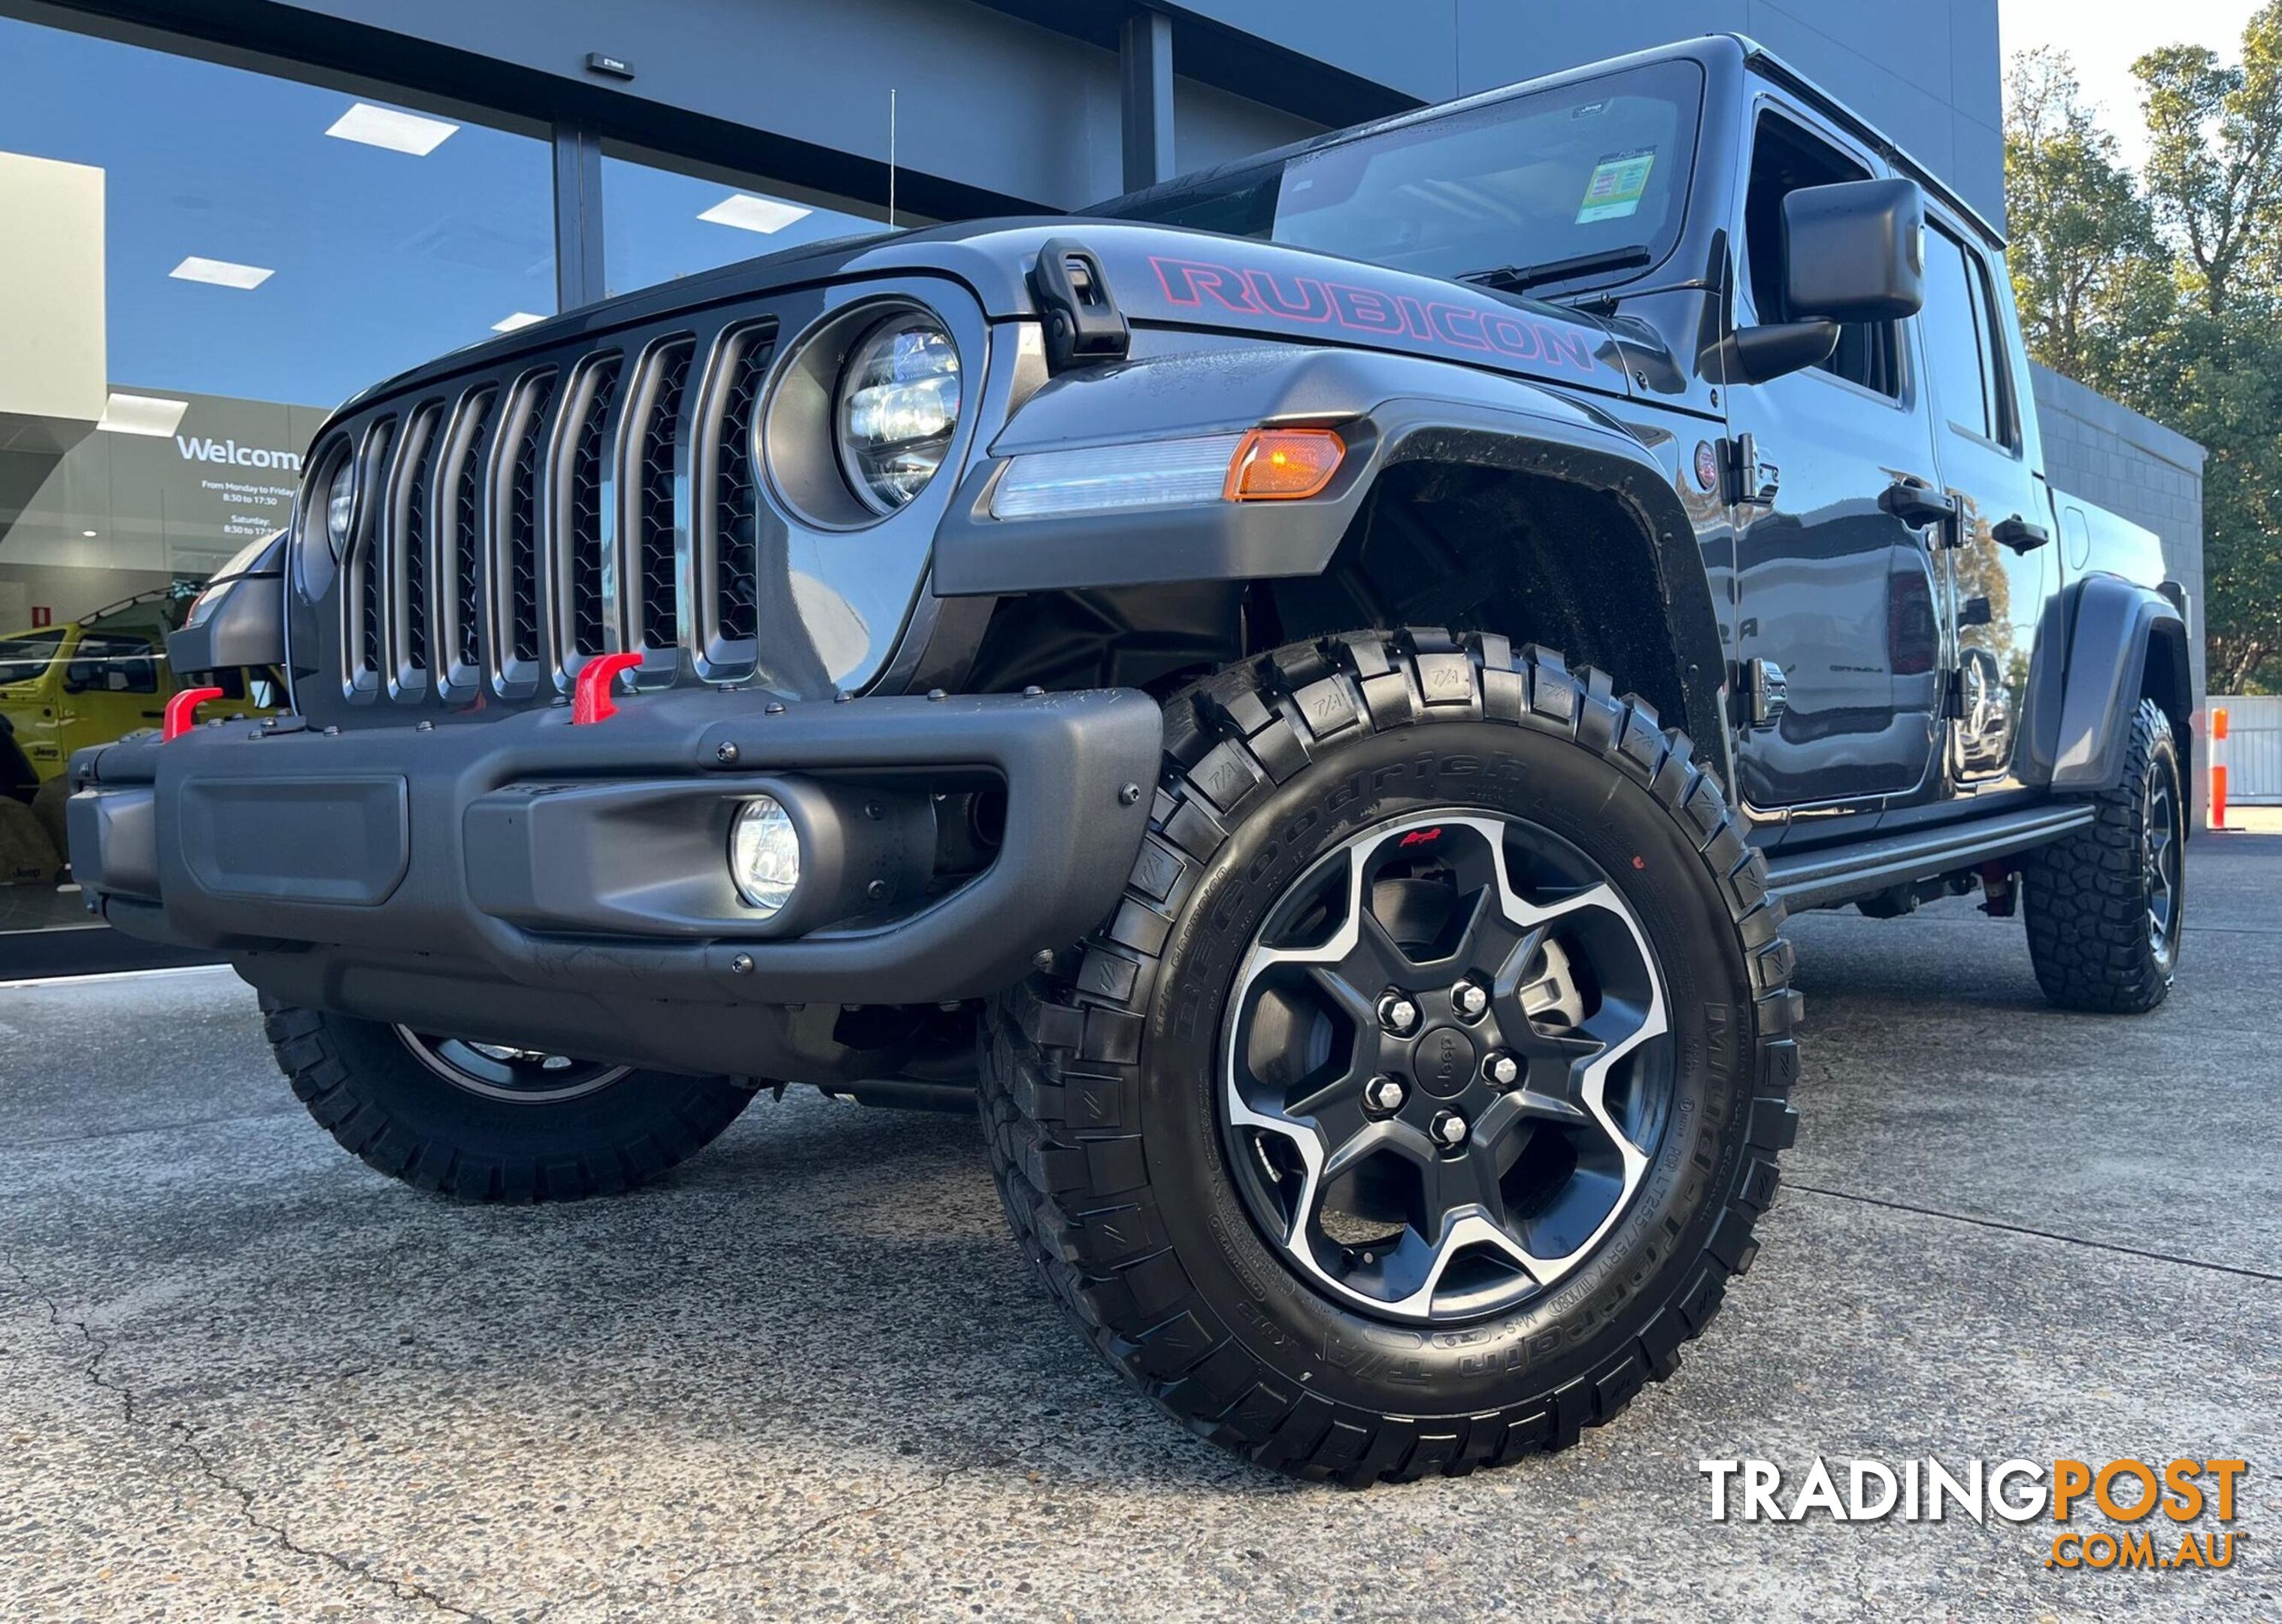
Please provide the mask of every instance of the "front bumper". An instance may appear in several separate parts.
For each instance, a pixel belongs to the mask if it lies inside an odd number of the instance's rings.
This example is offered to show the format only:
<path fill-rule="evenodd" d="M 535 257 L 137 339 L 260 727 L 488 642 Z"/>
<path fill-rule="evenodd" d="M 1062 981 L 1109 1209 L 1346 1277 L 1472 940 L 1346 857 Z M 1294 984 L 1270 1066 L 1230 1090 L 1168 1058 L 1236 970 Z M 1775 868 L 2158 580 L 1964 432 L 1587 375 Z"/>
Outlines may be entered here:
<path fill-rule="evenodd" d="M 68 816 L 74 872 L 96 912 L 132 936 L 228 952 L 247 979 L 281 998 L 459 1035 L 683 1069 L 796 1076 L 859 1064 L 816 1030 L 801 1037 L 792 1006 L 912 1005 L 986 995 L 1018 981 L 1036 952 L 1076 940 L 1114 906 L 1141 839 L 1158 761 L 1162 714 L 1138 691 L 1106 690 L 1030 696 L 886 697 L 767 708 L 765 695 L 696 691 L 636 696 L 600 725 L 573 726 L 564 708 L 457 725 L 320 734 L 292 720 L 209 724 L 171 742 L 128 741 L 76 756 Z M 765 789 L 794 806 L 818 864 L 782 916 L 757 923 L 726 883 L 725 831 L 736 803 Z M 1007 811 L 996 855 L 978 871 L 950 878 L 934 872 L 935 796 L 1003 787 Z"/>

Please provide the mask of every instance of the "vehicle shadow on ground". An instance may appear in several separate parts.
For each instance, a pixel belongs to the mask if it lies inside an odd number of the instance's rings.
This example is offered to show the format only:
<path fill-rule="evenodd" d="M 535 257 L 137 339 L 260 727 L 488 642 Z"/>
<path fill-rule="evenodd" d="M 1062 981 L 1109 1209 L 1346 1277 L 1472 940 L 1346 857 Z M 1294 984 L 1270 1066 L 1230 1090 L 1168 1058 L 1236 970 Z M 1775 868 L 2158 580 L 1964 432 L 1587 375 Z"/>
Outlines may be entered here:
<path fill-rule="evenodd" d="M 345 1387 L 447 1392 L 451 1403 L 511 1413 L 568 1391 L 579 1409 L 634 1417 L 662 1449 L 776 1455 L 822 1432 L 854 1455 L 949 1472 L 1060 1456 L 1096 1473 L 1196 1488 L 1249 1476 L 1256 1488 L 1282 1482 L 1196 1441 L 1115 1378 L 1045 1290 L 1007 1233 L 975 1121 L 968 1116 L 868 1110 L 795 1092 L 780 1106 L 765 1097 L 712 1148 L 648 1189 L 563 1208 L 470 1208 L 400 1187 L 348 1162 L 308 1169 L 286 1203 L 202 1229 L 219 1244 L 174 1250 L 206 1324 L 280 1326 L 288 1360 L 334 1403 Z M 128 1333 L 162 1359 L 184 1340 L 165 1316 Z"/>
<path fill-rule="evenodd" d="M 1807 997 L 1808 1033 L 1814 1030 L 1819 1011 L 1865 1009 L 1892 1004 L 2029 1013 L 2053 1011 L 2037 983 L 2022 926 L 2018 920 L 1993 920 L 1981 913 L 1974 898 L 1950 898 L 1895 921 L 1867 919 L 1851 907 L 1793 915 L 1785 929 L 1798 955 L 1792 986 Z"/>

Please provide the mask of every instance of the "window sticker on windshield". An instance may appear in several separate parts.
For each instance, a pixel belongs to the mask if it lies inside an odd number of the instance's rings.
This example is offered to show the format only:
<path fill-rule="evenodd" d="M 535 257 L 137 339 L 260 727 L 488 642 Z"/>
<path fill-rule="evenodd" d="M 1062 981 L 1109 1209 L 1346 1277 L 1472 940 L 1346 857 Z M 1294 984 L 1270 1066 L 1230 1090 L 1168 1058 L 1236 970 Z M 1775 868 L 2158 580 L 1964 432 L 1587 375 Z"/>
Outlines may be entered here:
<path fill-rule="evenodd" d="M 1656 156 L 1655 149 L 1642 149 L 1603 157 L 1592 171 L 1574 223 L 1580 224 L 1629 216 L 1638 211 Z"/>

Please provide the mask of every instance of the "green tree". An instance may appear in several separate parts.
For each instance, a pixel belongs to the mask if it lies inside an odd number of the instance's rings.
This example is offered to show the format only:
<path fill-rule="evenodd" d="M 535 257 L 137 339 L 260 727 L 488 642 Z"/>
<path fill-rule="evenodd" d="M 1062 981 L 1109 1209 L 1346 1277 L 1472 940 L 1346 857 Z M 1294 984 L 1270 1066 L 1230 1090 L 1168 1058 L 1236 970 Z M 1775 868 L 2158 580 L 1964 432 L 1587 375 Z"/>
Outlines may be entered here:
<path fill-rule="evenodd" d="M 2174 426 L 2205 447 L 2203 618 L 2209 686 L 2214 692 L 2258 691 L 2263 670 L 2282 652 L 2282 346 L 2270 332 L 2271 297 L 2231 303 L 2228 319 L 2191 310 L 2155 349 L 2155 373 L 2131 405 Z"/>
<path fill-rule="evenodd" d="M 2224 65 L 2208 48 L 2177 44 L 2146 53 L 2133 66 L 2144 89 L 2151 146 L 2145 183 L 2156 216 L 2181 249 L 2177 278 L 2184 308 L 2150 352 L 2147 370 L 2122 398 L 2204 444 L 2205 621 L 2210 681 L 2221 692 L 2253 686 L 2264 662 L 2282 652 L 2282 343 L 2273 335 L 2282 306 L 2282 4 L 2268 4 L 2245 25 L 2239 65 Z"/>
<path fill-rule="evenodd" d="M 2115 138 L 2099 126 L 2064 52 L 2042 47 L 2015 57 L 2008 76 L 2005 159 L 2011 276 L 2030 350 L 2045 365 L 2109 393 L 2128 388 L 2146 370 L 2148 346 L 2169 327 L 2177 297 L 2168 249 L 2158 230 L 2154 209 L 2118 157 Z"/>
<path fill-rule="evenodd" d="M 2225 313 L 2244 270 L 2261 257 L 2270 260 L 2278 213 L 2282 211 L 2282 5 L 2269 4 L 2253 15 L 2243 31 L 2241 64 L 2224 66 L 2208 46 L 2172 45 L 2145 54 L 2132 66 L 2143 88 L 2151 145 L 2146 181 L 2157 214 L 2181 239 L 2193 265 L 2187 289 L 2213 316 Z"/>
<path fill-rule="evenodd" d="M 2172 45 L 2146 54 L 2133 66 L 2143 89 L 2151 152 L 2143 175 L 2133 176 L 2087 107 L 2065 53 L 2038 51 L 2016 58 L 2008 76 L 2006 164 L 2013 281 L 2033 356 L 2193 438 L 2205 447 L 2203 617 L 2210 685 L 2218 692 L 2258 687 L 2262 667 L 2282 676 L 2282 0 L 2272 0 L 2248 20 L 2235 65 L 2202 45 Z"/>

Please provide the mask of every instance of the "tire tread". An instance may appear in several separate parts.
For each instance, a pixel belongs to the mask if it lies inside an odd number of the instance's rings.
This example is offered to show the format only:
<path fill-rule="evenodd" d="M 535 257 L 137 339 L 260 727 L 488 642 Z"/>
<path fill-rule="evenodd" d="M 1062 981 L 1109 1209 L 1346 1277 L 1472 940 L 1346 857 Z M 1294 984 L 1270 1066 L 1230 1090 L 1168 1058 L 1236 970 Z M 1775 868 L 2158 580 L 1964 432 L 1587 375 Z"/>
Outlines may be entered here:
<path fill-rule="evenodd" d="M 420 1062 L 399 1046 L 385 1064 L 353 1062 L 341 1042 L 342 1024 L 370 1029 L 374 1024 L 307 1007 L 286 1006 L 263 994 L 264 1030 L 277 1064 L 313 1119 L 341 1146 L 376 1170 L 419 1189 L 467 1204 L 557 1202 L 620 1192 L 651 1181 L 704 1147 L 729 1126 L 750 1101 L 751 1092 L 724 1079 L 649 1073 L 628 1081 L 659 1092 L 639 1126 L 599 1141 L 583 1154 L 503 1154 L 454 1143 L 440 1134 L 421 1135 L 391 1112 L 390 1095 L 403 1085 L 395 1064 L 415 1069 Z"/>
<path fill-rule="evenodd" d="M 2148 936 L 2140 843 L 2145 811 L 2140 789 L 2154 755 L 2169 750 L 2177 766 L 2176 743 L 2169 718 L 2153 699 L 2144 699 L 2135 713 L 2121 782 L 2088 797 L 2096 812 L 2092 824 L 2032 850 L 2022 860 L 2022 911 L 2035 974 L 2048 1000 L 2063 1008 L 2092 1013 L 2138 1014 L 2154 1008 L 2167 998 L 2177 963 L 2169 970 L 2157 960 Z M 2185 796 L 2184 774 L 2174 793 Z"/>

